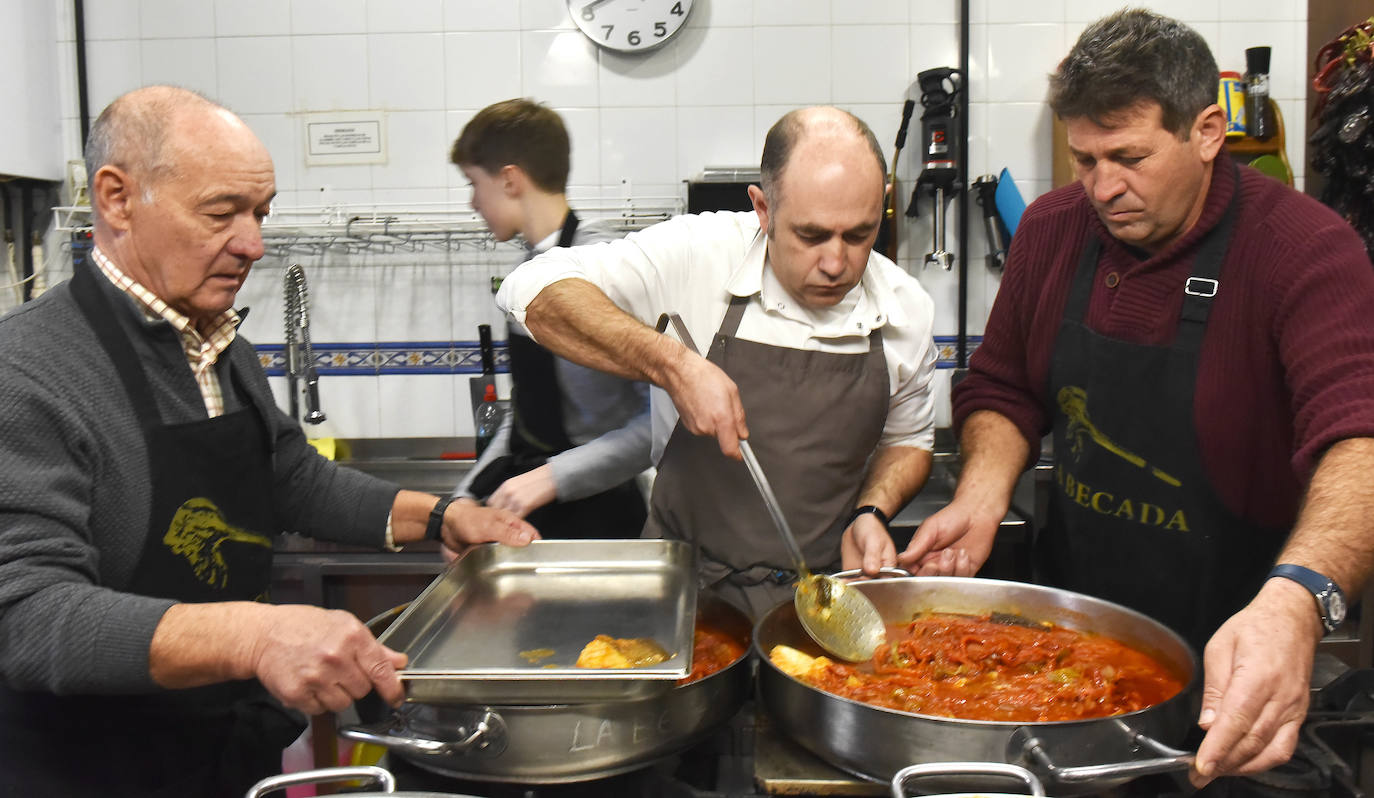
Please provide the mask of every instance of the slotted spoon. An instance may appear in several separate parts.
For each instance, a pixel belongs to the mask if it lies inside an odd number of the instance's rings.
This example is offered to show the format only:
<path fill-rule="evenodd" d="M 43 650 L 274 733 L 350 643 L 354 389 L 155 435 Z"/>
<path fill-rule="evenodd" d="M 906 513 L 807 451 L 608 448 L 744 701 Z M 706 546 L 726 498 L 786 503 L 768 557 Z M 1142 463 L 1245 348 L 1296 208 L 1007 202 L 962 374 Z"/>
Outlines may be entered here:
<path fill-rule="evenodd" d="M 885 628 L 881 617 L 874 605 L 862 592 L 832 576 L 811 573 L 770 485 L 747 440 L 740 440 L 740 447 L 745 463 L 784 542 L 800 577 L 794 596 L 795 610 L 804 629 L 825 650 L 847 661 L 863 661 L 871 658 L 885 636 Z"/>

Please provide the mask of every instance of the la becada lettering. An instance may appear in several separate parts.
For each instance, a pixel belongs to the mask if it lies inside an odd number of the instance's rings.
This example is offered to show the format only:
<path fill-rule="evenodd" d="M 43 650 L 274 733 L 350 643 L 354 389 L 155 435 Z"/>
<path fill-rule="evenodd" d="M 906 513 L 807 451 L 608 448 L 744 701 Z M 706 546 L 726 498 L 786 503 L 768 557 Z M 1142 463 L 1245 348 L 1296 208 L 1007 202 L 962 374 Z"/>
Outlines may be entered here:
<path fill-rule="evenodd" d="M 1056 464 L 1055 469 L 1055 480 L 1067 498 L 1076 504 L 1100 514 L 1149 526 L 1186 532 L 1191 531 L 1183 509 L 1168 510 L 1152 503 L 1126 498 L 1118 498 L 1114 494 L 1093 488 L 1077 479 L 1065 470 L 1062 464 Z"/>
<path fill-rule="evenodd" d="M 583 719 L 578 719 L 574 724 L 568 753 L 575 753 L 616 744 L 628 732 L 629 742 L 638 745 L 656 742 L 671 732 L 673 728 L 671 713 L 666 710 L 654 717 L 633 716 L 627 719 L 588 718 L 588 729 L 583 729 Z"/>

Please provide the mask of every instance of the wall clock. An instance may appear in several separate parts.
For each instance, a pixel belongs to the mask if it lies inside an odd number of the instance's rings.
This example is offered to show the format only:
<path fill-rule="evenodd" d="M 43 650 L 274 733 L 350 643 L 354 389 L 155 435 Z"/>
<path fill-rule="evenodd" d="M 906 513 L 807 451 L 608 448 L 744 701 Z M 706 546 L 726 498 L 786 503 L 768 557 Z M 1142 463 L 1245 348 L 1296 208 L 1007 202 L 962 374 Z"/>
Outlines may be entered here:
<path fill-rule="evenodd" d="M 693 6 L 693 0 L 566 0 L 569 14 L 580 31 L 599 46 L 614 52 L 630 54 L 646 52 L 661 46 L 681 32 Z"/>

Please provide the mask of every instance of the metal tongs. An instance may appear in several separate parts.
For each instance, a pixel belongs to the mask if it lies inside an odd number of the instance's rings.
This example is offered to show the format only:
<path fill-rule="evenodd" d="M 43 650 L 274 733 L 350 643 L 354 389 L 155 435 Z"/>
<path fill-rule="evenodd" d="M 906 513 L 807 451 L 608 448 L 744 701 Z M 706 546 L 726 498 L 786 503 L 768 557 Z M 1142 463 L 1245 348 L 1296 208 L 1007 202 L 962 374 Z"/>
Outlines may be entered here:
<path fill-rule="evenodd" d="M 802 552 L 765 475 L 747 440 L 740 440 L 739 444 L 745 464 L 784 543 L 800 578 L 794 596 L 794 605 L 801 624 L 816 643 L 835 656 L 854 662 L 870 659 L 885 637 L 885 627 L 878 611 L 865 594 L 833 576 L 812 573 L 806 566 Z M 674 313 L 661 315 L 655 328 L 661 333 L 670 321 L 682 343 L 693 351 L 700 354 L 679 315 Z"/>

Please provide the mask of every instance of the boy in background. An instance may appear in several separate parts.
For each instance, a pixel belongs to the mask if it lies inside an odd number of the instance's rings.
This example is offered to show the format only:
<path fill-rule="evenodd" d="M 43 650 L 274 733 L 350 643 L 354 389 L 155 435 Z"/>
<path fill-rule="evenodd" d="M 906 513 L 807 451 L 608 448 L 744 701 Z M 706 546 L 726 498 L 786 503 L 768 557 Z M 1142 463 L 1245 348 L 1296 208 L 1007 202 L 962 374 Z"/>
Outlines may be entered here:
<path fill-rule="evenodd" d="M 488 506 L 507 509 L 527 519 L 546 539 L 638 537 L 646 517 L 645 502 L 634 478 L 650 466 L 650 430 L 648 386 L 587 368 L 555 356 L 534 341 L 516 323 L 510 323 L 508 345 L 512 391 L 511 409 L 495 437 L 453 495 L 483 499 Z M 497 241 L 508 241 L 519 233 L 525 242 L 525 260 L 556 246 L 564 247 L 607 241 L 617 236 L 595 223 L 581 223 L 566 201 L 566 186 L 570 165 L 570 142 L 559 114 L 528 99 L 513 99 L 487 106 L 470 120 L 452 146 L 450 158 L 472 185 L 471 203 Z"/>

